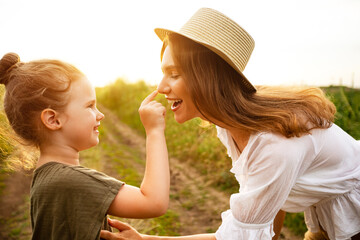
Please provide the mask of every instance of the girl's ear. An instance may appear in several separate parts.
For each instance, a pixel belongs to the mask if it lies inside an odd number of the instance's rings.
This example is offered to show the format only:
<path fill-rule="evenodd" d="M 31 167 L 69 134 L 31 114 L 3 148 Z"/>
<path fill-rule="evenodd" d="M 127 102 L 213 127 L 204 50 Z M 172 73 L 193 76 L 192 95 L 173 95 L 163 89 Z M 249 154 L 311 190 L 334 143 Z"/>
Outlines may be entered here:
<path fill-rule="evenodd" d="M 53 130 L 57 130 L 61 128 L 62 126 L 60 119 L 58 118 L 58 114 L 55 110 L 47 108 L 48 109 L 44 109 L 41 113 L 41 120 L 42 122 L 48 129 Z"/>

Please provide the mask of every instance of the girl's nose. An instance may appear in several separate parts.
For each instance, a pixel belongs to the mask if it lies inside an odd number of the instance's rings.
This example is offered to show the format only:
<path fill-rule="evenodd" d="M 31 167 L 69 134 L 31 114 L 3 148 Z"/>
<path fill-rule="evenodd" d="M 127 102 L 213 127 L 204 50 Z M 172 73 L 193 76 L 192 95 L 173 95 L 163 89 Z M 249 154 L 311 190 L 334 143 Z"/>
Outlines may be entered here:
<path fill-rule="evenodd" d="M 163 94 L 167 94 L 170 93 L 171 89 L 169 85 L 167 83 L 166 77 L 164 76 L 157 88 L 159 93 Z"/>
<path fill-rule="evenodd" d="M 97 119 L 97 121 L 101 121 L 100 120 L 104 119 L 105 115 L 101 112 L 98 110 Z"/>

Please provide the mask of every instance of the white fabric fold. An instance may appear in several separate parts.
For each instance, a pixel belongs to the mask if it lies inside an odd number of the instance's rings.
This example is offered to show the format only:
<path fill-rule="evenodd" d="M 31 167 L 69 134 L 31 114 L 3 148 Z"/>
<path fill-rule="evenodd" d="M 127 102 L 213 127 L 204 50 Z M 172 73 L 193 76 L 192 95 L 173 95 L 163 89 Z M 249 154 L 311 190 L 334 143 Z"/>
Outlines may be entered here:
<path fill-rule="evenodd" d="M 216 234 L 217 239 L 271 239 L 273 235 L 272 222 L 280 209 L 289 212 L 305 212 L 307 227 L 315 233 L 319 228 L 319 223 L 327 231 L 330 239 L 347 239 L 360 231 L 360 141 L 356 141 L 334 123 L 329 129 L 313 129 L 310 134 L 300 137 L 286 138 L 278 134 L 270 133 L 259 133 L 251 135 L 245 148 L 240 155 L 229 131 L 217 126 L 218 137 L 227 149 L 229 155 L 232 159 L 232 167 L 230 171 L 233 173 L 240 185 L 239 192 L 231 195 L 230 202 L 230 209 L 222 214 L 223 221 Z"/>
<path fill-rule="evenodd" d="M 330 199 L 326 199 L 316 204 L 305 211 L 306 223 L 308 227 L 311 232 L 318 232 L 320 228 L 318 219 L 321 219 L 323 228 L 328 229 L 327 233 L 331 239 L 342 240 L 350 240 L 352 235 L 353 236 L 359 232 L 360 220 L 360 182 L 352 190 L 345 194 L 339 195 Z M 340 217 L 346 212 L 346 218 Z M 335 218 L 334 216 L 340 216 Z"/>
<path fill-rule="evenodd" d="M 222 223 L 221 225 L 215 234 L 217 240 L 239 239 L 254 240 L 267 240 L 271 239 L 275 234 L 273 231 L 273 220 L 267 223 L 261 224 L 251 224 L 243 223 L 239 221 L 232 215 L 231 210 L 226 210 L 228 211 L 223 212 L 221 216 L 222 216 Z"/>

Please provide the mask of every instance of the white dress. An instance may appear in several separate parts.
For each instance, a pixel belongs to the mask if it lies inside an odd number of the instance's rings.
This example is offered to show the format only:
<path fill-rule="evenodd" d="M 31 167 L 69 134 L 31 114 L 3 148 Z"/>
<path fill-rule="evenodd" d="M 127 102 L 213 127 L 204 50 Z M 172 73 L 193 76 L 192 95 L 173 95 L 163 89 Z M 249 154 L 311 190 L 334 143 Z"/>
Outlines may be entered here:
<path fill-rule="evenodd" d="M 300 137 L 286 138 L 280 135 L 271 133 L 258 133 L 250 136 L 248 143 L 240 155 L 229 132 L 225 129 L 217 127 L 218 137 L 228 150 L 228 154 L 232 158 L 233 164 L 231 171 L 235 176 L 240 185 L 239 193 L 232 194 L 230 201 L 230 209 L 222 213 L 222 223 L 215 235 L 217 240 L 244 239 L 248 240 L 271 239 L 274 234 L 273 229 L 273 220 L 280 209 L 289 212 L 305 212 L 305 219 L 307 226 L 311 232 L 318 232 L 320 223 L 331 239 L 348 239 L 360 231 L 360 142 L 354 139 L 335 124 L 329 128 L 312 130 L 311 134 Z"/>

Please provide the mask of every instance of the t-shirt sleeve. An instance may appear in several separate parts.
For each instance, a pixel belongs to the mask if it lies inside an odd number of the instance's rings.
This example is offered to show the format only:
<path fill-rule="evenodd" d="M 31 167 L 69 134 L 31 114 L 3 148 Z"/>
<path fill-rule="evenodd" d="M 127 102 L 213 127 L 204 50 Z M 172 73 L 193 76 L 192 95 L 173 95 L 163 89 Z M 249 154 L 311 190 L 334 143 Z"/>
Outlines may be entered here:
<path fill-rule="evenodd" d="M 77 226 L 78 224 L 79 229 L 87 230 L 89 234 L 86 239 L 96 239 L 91 236 L 97 236 L 99 232 L 99 226 L 101 227 L 110 205 L 124 183 L 107 175 L 92 169 L 84 168 L 79 166 L 74 168 L 74 179 L 71 180 L 72 190 L 69 194 L 71 194 L 73 206 L 76 206 L 74 214 L 77 216 L 73 219 L 78 219 Z"/>
<path fill-rule="evenodd" d="M 80 166 L 71 166 L 58 164 L 51 168 L 45 169 L 36 181 L 44 183 L 38 185 L 32 196 L 32 211 L 38 213 L 35 217 L 40 226 L 34 226 L 36 231 L 39 228 L 50 227 L 46 231 L 48 235 L 54 237 L 49 239 L 58 239 L 62 237 L 66 239 L 98 239 L 101 228 L 108 209 L 121 187 L 124 183 L 114 178 L 108 176 L 100 172 Z M 44 233 L 44 229 L 36 232 Z M 46 223 L 52 223 L 51 227 L 49 224 L 43 225 Z M 41 178 L 46 179 L 43 182 Z"/>
<path fill-rule="evenodd" d="M 240 189 L 239 193 L 233 194 L 230 199 L 230 210 L 222 213 L 222 223 L 215 235 L 218 240 L 227 239 L 246 239 L 248 240 L 271 239 L 273 235 L 273 221 L 276 215 L 286 200 L 302 168 L 302 163 L 306 153 L 303 148 L 312 148 L 311 142 L 301 138 L 293 138 L 290 140 L 283 137 L 272 134 L 260 134 L 250 145 L 243 154 L 247 157 L 234 163 L 232 170 L 240 184 Z"/>

